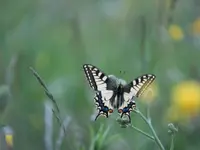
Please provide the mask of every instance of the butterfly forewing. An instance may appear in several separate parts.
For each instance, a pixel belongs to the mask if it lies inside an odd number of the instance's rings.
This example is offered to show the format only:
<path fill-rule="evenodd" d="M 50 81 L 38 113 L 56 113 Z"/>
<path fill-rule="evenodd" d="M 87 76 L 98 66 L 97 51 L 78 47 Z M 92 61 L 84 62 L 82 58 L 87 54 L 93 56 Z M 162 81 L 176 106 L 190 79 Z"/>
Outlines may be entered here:
<path fill-rule="evenodd" d="M 107 83 L 108 77 L 101 71 L 96 67 L 88 64 L 84 64 L 86 65 L 83 65 L 83 68 L 88 81 L 90 85 L 93 90 L 98 91 L 106 90 L 107 88 Z"/>
<path fill-rule="evenodd" d="M 131 99 L 133 98 L 131 97 L 138 97 L 142 95 L 143 93 L 147 88 L 154 80 L 156 76 L 152 74 L 146 74 L 144 75 L 143 75 L 137 78 L 130 83 L 124 87 L 124 97 L 125 101 Z"/>
<path fill-rule="evenodd" d="M 143 93 L 155 79 L 155 75 L 149 74 L 145 74 L 147 75 L 144 75 L 138 78 L 133 81 L 133 88 L 137 91 L 136 93 L 136 97 L 138 97 L 142 95 Z M 138 91 L 136 90 L 139 89 Z"/>
<path fill-rule="evenodd" d="M 87 64 L 83 65 L 83 66 L 85 73 L 86 76 L 90 85 L 93 90 L 101 92 L 101 94 L 103 98 L 103 99 L 108 100 L 113 96 L 113 91 L 110 87 L 110 81 L 108 76 L 99 69 L 98 68 L 94 66 L 89 64 Z"/>

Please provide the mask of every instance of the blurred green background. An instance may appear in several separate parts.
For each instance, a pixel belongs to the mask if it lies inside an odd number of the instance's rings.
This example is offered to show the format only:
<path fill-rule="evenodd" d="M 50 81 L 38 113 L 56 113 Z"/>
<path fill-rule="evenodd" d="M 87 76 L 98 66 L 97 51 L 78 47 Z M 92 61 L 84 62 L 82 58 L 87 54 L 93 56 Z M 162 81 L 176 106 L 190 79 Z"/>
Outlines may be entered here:
<path fill-rule="evenodd" d="M 0 123 L 10 125 L 14 131 L 14 150 L 51 150 L 55 149 L 80 150 L 103 150 L 114 149 L 119 150 L 123 149 L 130 150 L 157 150 L 158 148 L 156 144 L 131 128 L 121 128 L 116 121 L 117 111 L 107 119 L 101 116 L 95 123 L 91 118 L 95 111 L 95 106 L 93 100 L 94 92 L 90 89 L 82 68 L 83 63 L 90 63 L 100 68 L 107 74 L 113 74 L 129 82 L 142 74 L 152 73 L 157 76 L 155 83 L 157 93 L 151 98 L 151 114 L 153 126 L 166 149 L 170 148 L 170 137 L 168 133 L 167 124 L 172 122 L 179 126 L 179 131 L 175 138 L 175 150 L 199 150 L 200 120 L 199 114 L 200 104 L 200 66 L 200 2 L 196 0 L 83 0 L 17 0 L 0 0 Z M 31 65 L 45 81 L 49 89 L 54 96 L 60 109 L 62 118 L 70 117 L 65 136 L 60 146 L 59 139 L 60 127 L 54 116 L 53 123 L 50 109 L 51 105 L 42 88 L 29 69 Z M 151 134 L 149 128 L 135 113 L 131 113 L 132 123 L 136 126 Z M 137 105 L 144 114 L 148 99 L 144 101 L 137 99 Z M 125 75 L 119 72 L 125 70 Z"/>

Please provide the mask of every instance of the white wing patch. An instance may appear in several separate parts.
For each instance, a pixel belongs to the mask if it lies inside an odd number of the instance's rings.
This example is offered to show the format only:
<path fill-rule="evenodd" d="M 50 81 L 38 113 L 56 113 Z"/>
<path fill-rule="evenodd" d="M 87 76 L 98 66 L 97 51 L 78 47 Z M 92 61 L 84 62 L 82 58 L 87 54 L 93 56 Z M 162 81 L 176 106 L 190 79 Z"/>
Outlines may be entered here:
<path fill-rule="evenodd" d="M 101 92 L 97 93 L 96 93 L 94 98 L 97 108 L 98 109 L 102 109 L 103 106 L 107 106 L 109 109 L 113 109 L 113 107 L 110 102 L 111 101 L 107 100 L 104 98 L 103 97 L 101 94 Z"/>
<path fill-rule="evenodd" d="M 131 90 L 133 91 L 129 91 L 131 92 L 129 93 L 124 92 L 124 96 L 123 94 L 125 102 L 129 102 L 133 97 L 133 95 L 136 95 L 136 91 L 135 90 Z"/>
<path fill-rule="evenodd" d="M 103 97 L 105 101 L 109 101 L 113 95 L 113 91 L 111 90 L 103 90 L 105 91 L 101 91 L 102 97 Z"/>

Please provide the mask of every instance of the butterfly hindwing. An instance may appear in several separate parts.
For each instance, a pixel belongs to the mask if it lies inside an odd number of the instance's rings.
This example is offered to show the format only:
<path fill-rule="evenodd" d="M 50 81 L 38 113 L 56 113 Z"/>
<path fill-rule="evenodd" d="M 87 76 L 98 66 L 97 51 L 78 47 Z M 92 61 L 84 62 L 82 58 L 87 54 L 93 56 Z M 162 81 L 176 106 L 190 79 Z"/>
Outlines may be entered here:
<path fill-rule="evenodd" d="M 96 104 L 96 106 L 99 112 L 98 113 L 95 119 L 95 120 L 101 115 L 102 115 L 108 118 L 109 115 L 111 115 L 109 114 L 113 112 L 113 108 L 109 100 L 107 100 L 104 98 L 102 96 L 101 92 L 97 92 L 95 95 L 94 99 Z"/>
<path fill-rule="evenodd" d="M 130 113 L 134 108 L 135 110 L 136 104 L 134 100 L 130 100 L 128 101 L 124 101 L 122 105 L 118 108 L 118 114 L 119 112 L 122 119 L 123 115 L 127 115 L 129 119 L 129 122 L 131 122 Z"/>

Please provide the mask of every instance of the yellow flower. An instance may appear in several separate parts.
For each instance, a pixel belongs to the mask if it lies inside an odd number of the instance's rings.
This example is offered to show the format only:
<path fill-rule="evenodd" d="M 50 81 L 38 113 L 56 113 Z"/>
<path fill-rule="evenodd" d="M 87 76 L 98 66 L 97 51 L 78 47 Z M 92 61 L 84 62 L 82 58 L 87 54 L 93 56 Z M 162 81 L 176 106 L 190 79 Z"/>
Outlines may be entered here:
<path fill-rule="evenodd" d="M 144 92 L 141 96 L 141 101 L 145 103 L 149 103 L 153 102 L 158 95 L 158 87 L 156 83 L 154 81 Z"/>
<path fill-rule="evenodd" d="M 197 18 L 194 22 L 192 26 L 193 35 L 194 34 L 200 34 L 200 18 Z"/>
<path fill-rule="evenodd" d="M 173 88 L 172 93 L 172 105 L 174 105 L 174 107 L 179 113 L 179 115 L 187 117 L 191 117 L 197 115 L 200 111 L 200 85 L 198 82 L 194 81 L 185 81 L 178 84 Z"/>
<path fill-rule="evenodd" d="M 5 140 L 8 146 L 13 147 L 13 135 L 9 134 L 8 134 L 6 135 L 5 136 Z"/>
<path fill-rule="evenodd" d="M 176 25 L 170 25 L 169 30 L 168 29 L 169 34 L 171 37 L 173 39 L 178 41 L 183 39 L 184 35 L 182 30 L 180 26 Z"/>

